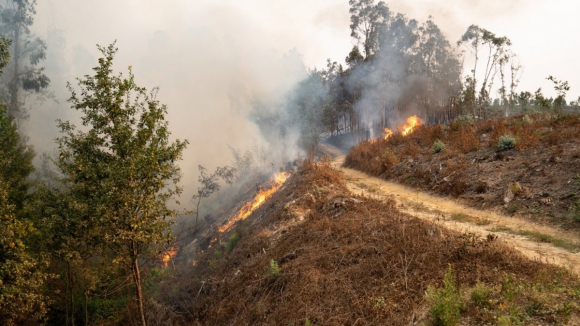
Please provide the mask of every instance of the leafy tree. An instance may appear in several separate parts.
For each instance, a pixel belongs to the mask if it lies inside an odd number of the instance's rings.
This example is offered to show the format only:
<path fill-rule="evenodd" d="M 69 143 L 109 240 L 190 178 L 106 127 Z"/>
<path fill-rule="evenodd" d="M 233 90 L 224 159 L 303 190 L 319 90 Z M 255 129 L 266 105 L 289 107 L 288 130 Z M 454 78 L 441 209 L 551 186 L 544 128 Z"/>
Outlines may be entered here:
<path fill-rule="evenodd" d="M 542 111 L 546 111 L 550 110 L 552 101 L 544 96 L 542 93 L 541 88 L 540 88 L 535 92 L 534 97 L 534 107 Z"/>
<path fill-rule="evenodd" d="M 34 20 L 36 0 L 2 0 L 0 4 L 0 34 L 12 40 L 10 52 L 11 59 L 5 73 L 0 80 L 0 99 L 8 105 L 7 113 L 15 117 L 18 124 L 28 116 L 25 106 L 25 97 L 33 93 L 40 93 L 48 88 L 50 81 L 40 64 L 46 57 L 46 44 L 43 40 L 31 33 L 30 28 L 33 24 Z"/>
<path fill-rule="evenodd" d="M 529 110 L 530 103 L 532 98 L 532 94 L 528 91 L 523 91 L 517 96 L 517 100 L 519 105 L 522 112 L 528 112 Z"/>
<path fill-rule="evenodd" d="M 43 271 L 44 260 L 33 257 L 25 241 L 34 230 L 32 223 L 28 220 L 17 217 L 14 205 L 12 205 L 7 191 L 8 187 L 4 181 L 0 179 L 0 325 L 13 325 L 36 324 L 41 321 L 46 312 L 45 298 L 42 294 L 42 288 L 47 276 Z"/>
<path fill-rule="evenodd" d="M 478 95 L 479 111 L 485 115 L 485 110 L 490 100 L 490 93 L 497 68 L 501 61 L 507 62 L 505 58 L 507 55 L 506 50 L 508 46 L 511 46 L 511 41 L 506 37 L 500 37 L 489 31 L 476 25 L 470 25 L 457 43 L 458 46 L 464 45 L 474 56 L 474 67 L 472 70 L 473 77 L 469 86 L 475 94 L 477 86 L 477 78 L 476 76 L 481 50 L 487 48 L 487 62 L 484 70 L 482 83 Z M 477 104 L 474 98 L 471 104 L 474 118 L 476 117 Z"/>
<path fill-rule="evenodd" d="M 181 193 L 181 188 L 176 185 L 180 178 L 180 170 L 176 163 L 181 157 L 188 141 L 169 142 L 169 131 L 165 116 L 167 108 L 156 99 L 156 90 L 149 92 L 144 88 L 136 85 L 130 67 L 128 78 L 113 74 L 113 60 L 117 50 L 113 44 L 107 47 L 98 47 L 103 56 L 99 61 L 99 66 L 94 68 L 95 74 L 79 80 L 80 94 L 69 84 L 71 108 L 83 112 L 82 122 L 84 127 L 81 131 L 69 122 L 58 121 L 62 135 L 58 140 L 60 154 L 58 165 L 64 176 L 71 197 L 77 206 L 82 208 L 77 218 L 79 227 L 88 224 L 98 231 L 102 241 L 108 249 L 113 263 L 119 263 L 130 271 L 134 285 L 141 325 L 146 325 L 144 312 L 141 269 L 144 257 L 158 257 L 162 244 L 172 242 L 173 236 L 168 228 L 178 211 L 168 208 L 167 203 L 172 197 Z"/>
<path fill-rule="evenodd" d="M 0 107 L 0 142 L 1 146 L 0 151 L 0 177 L 7 188 L 7 194 L 10 202 L 14 207 L 15 212 L 18 214 L 24 209 L 24 203 L 29 196 L 28 192 L 30 185 L 27 178 L 34 169 L 32 163 L 34 152 L 24 141 L 20 136 L 18 132 L 13 118 L 9 116 L 5 113 L 4 108 Z"/>
<path fill-rule="evenodd" d="M 554 108 L 557 113 L 562 113 L 562 110 L 566 103 L 565 97 L 567 92 L 570 88 L 568 82 L 559 80 L 550 75 L 550 76 L 545 79 L 552 81 L 554 84 L 554 88 L 557 92 L 557 96 L 558 95 L 554 101 Z"/>
<path fill-rule="evenodd" d="M 349 0 L 351 19 L 351 37 L 355 38 L 363 45 L 365 60 L 368 60 L 378 49 L 378 36 L 381 29 L 391 17 L 391 13 L 387 5 L 382 1 L 376 4 L 375 4 L 374 0 Z"/>

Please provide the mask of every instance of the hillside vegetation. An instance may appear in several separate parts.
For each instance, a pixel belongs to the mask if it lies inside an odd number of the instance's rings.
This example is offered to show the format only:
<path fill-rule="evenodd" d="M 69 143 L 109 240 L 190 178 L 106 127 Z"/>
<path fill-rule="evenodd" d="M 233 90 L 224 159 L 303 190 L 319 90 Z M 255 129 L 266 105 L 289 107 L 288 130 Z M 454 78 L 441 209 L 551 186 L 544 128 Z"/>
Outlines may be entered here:
<path fill-rule="evenodd" d="M 580 229 L 580 180 L 578 166 L 580 155 L 580 114 L 556 115 L 544 114 L 540 115 L 521 115 L 508 118 L 474 121 L 456 119 L 447 125 L 425 125 L 418 127 L 406 137 L 399 133 L 385 140 L 364 141 L 352 149 L 345 159 L 345 165 L 371 174 L 444 195 L 455 196 L 478 208 L 498 208 L 509 214 L 517 214 L 528 218 L 561 226 L 567 229 Z"/>
<path fill-rule="evenodd" d="M 384 202 L 353 195 L 347 190 L 341 173 L 331 168 L 328 162 L 316 163 L 306 162 L 265 205 L 258 209 L 246 220 L 239 222 L 234 230 L 199 253 L 193 260 L 174 271 L 167 269 L 157 291 L 159 295 L 158 314 L 184 325 L 386 325 L 422 324 L 452 325 L 459 321 L 464 325 L 498 324 L 505 325 L 524 322 L 529 325 L 564 324 L 578 321 L 580 286 L 577 278 L 558 268 L 526 259 L 494 238 L 480 240 L 469 234 L 454 233 L 398 211 L 393 201 Z"/>

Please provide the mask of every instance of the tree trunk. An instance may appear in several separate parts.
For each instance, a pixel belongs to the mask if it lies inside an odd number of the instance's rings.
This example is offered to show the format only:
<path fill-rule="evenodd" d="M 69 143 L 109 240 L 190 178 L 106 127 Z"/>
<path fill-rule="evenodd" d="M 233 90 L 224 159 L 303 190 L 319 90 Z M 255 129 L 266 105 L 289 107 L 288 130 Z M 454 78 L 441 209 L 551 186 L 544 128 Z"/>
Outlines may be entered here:
<path fill-rule="evenodd" d="M 13 42 L 14 48 L 14 56 L 13 54 L 14 62 L 14 67 L 12 83 L 10 87 L 11 88 L 10 95 L 10 104 L 8 108 L 8 114 L 16 118 L 18 124 L 18 119 L 17 114 L 19 113 L 18 102 L 19 80 L 20 80 L 19 73 L 20 44 L 20 25 L 16 23 L 14 38 Z"/>
<path fill-rule="evenodd" d="M 141 285 L 141 279 L 138 260 L 137 257 L 136 250 L 133 246 L 132 264 L 134 283 L 135 281 L 136 292 L 138 303 L 138 308 L 140 319 L 141 326 L 147 326 L 144 314 L 143 297 Z"/>

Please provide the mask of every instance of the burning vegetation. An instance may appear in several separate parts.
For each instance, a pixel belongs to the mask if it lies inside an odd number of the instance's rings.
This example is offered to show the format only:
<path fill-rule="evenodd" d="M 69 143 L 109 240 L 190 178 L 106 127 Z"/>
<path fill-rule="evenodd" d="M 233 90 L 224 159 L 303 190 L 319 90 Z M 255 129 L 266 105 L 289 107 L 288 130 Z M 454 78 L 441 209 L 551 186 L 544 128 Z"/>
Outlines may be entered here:
<path fill-rule="evenodd" d="M 412 115 L 414 116 L 411 116 L 406 119 L 406 123 L 402 125 L 397 127 L 397 128 L 401 133 L 404 137 L 411 133 L 414 129 L 422 124 L 422 120 L 416 115 Z M 388 128 L 384 128 L 385 135 L 384 138 L 386 141 L 390 136 L 394 135 L 392 130 Z"/>
<path fill-rule="evenodd" d="M 250 201 L 243 205 L 238 214 L 229 219 L 226 223 L 219 228 L 219 232 L 222 233 L 227 232 L 237 222 L 245 219 L 253 212 L 258 208 L 269 198 L 278 191 L 280 187 L 284 184 L 289 177 L 291 173 L 284 171 L 278 173 L 277 172 L 264 190 L 262 186 L 258 186 L 257 193 L 251 202 Z"/>
<path fill-rule="evenodd" d="M 498 320 L 526 321 L 531 324 L 564 324 L 578 315 L 578 307 L 573 303 L 580 298 L 580 285 L 577 279 L 561 269 L 524 258 L 495 239 L 480 240 L 468 234 L 457 234 L 400 212 L 392 200 L 382 201 L 352 195 L 346 187 L 342 174 L 323 163 L 308 163 L 280 190 L 270 197 L 269 204 L 261 207 L 259 216 L 252 214 L 228 231 L 229 239 L 220 246 L 214 246 L 200 255 L 195 266 L 188 265 L 183 274 L 188 276 L 178 282 L 180 287 L 191 295 L 184 297 L 167 290 L 174 286 L 171 282 L 162 285 L 160 303 L 173 306 L 180 319 L 179 324 L 213 325 L 244 324 L 293 325 L 314 324 L 328 325 L 369 324 L 396 325 L 437 323 L 443 319 L 454 319 L 465 325 L 495 324 Z M 441 311 L 440 306 L 449 301 L 454 302 Z M 541 309 L 538 303 L 541 294 Z"/>

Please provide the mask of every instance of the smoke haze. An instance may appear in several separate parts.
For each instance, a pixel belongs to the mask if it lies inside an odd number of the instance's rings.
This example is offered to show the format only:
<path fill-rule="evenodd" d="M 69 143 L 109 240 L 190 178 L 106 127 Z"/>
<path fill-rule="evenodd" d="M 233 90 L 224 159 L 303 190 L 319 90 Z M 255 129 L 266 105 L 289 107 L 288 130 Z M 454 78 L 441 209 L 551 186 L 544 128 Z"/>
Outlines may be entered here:
<path fill-rule="evenodd" d="M 168 106 L 170 127 L 174 137 L 191 141 L 181 165 L 184 174 L 185 198 L 190 198 L 196 186 L 197 165 L 201 164 L 212 170 L 215 166 L 232 163 L 228 145 L 243 151 L 267 141 L 256 125 L 246 117 L 256 99 L 275 104 L 284 93 L 305 77 L 309 68 L 324 67 L 327 57 L 342 63 L 355 42 L 350 38 L 348 0 L 292 1 L 250 0 L 246 1 L 224 0 L 173 1 L 169 2 L 146 0 L 44 0 L 38 2 L 33 31 L 47 41 L 49 54 L 45 64 L 55 98 L 41 103 L 27 102 L 32 107 L 27 131 L 38 153 L 54 149 L 53 139 L 58 136 L 55 118 L 75 120 L 79 117 L 66 102 L 69 95 L 65 88 L 66 82 L 90 73 L 99 55 L 95 44 L 106 46 L 116 40 L 119 50 L 115 63 L 115 71 L 126 73 L 128 65 L 132 65 L 138 85 L 149 88 L 160 86 L 159 100 Z M 567 100 L 574 100 L 580 86 L 579 77 L 570 73 L 580 71 L 576 58 L 580 55 L 578 45 L 565 37 L 564 30 L 577 30 L 578 24 L 562 26 L 564 22 L 571 24 L 578 5 L 573 1 L 560 0 L 551 2 L 533 0 L 493 1 L 443 1 L 421 0 L 411 2 L 396 0 L 386 2 L 393 12 L 400 12 L 423 23 L 430 14 L 453 45 L 470 24 L 477 24 L 498 34 L 510 37 L 514 50 L 527 68 L 519 89 L 532 91 L 541 86 L 546 94 L 551 95 L 552 85 L 543 79 L 551 74 L 562 80 L 569 80 L 572 90 Z M 274 104 L 269 110 L 277 110 Z"/>

